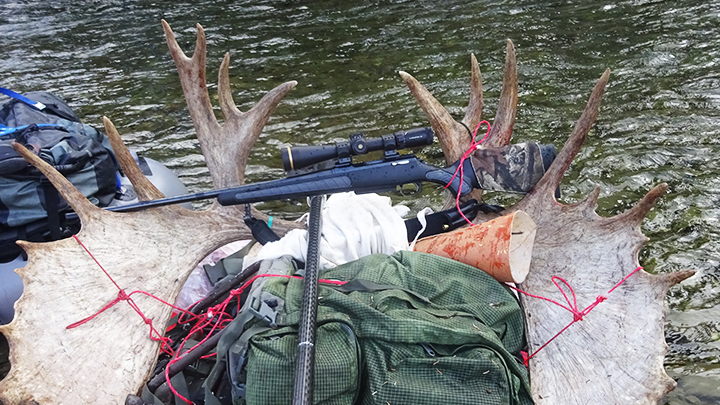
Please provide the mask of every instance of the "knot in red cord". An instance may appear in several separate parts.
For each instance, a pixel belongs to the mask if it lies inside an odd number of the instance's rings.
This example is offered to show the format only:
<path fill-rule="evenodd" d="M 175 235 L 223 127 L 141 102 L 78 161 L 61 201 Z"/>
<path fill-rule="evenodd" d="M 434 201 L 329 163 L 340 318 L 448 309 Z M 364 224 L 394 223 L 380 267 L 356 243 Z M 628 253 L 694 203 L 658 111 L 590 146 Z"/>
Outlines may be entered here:
<path fill-rule="evenodd" d="M 611 293 L 637 272 L 643 269 L 640 265 L 620 281 L 605 294 L 598 295 L 595 301 L 583 310 L 579 311 L 577 305 L 577 300 L 574 291 L 567 281 L 554 275 L 551 279 L 564 297 L 568 305 L 567 307 L 558 302 L 548 298 L 536 295 L 530 294 L 524 291 L 511 286 L 511 288 L 525 295 L 547 301 L 559 306 L 573 313 L 574 320 L 547 341 L 531 354 L 522 353 L 524 366 L 528 367 L 529 361 L 539 352 L 570 327 L 575 322 L 583 320 L 583 316 L 588 314 L 598 305 L 608 299 L 608 295 Z M 570 291 L 572 297 L 572 301 L 565 292 L 559 283 L 563 283 Z"/>
<path fill-rule="evenodd" d="M 208 308 L 206 315 L 208 319 L 211 319 L 215 317 L 215 315 L 223 311 L 222 305 L 217 305 Z"/>
<path fill-rule="evenodd" d="M 130 297 L 123 289 L 120 289 L 118 293 L 118 295 L 117 299 L 120 301 L 127 301 L 131 298 Z"/>

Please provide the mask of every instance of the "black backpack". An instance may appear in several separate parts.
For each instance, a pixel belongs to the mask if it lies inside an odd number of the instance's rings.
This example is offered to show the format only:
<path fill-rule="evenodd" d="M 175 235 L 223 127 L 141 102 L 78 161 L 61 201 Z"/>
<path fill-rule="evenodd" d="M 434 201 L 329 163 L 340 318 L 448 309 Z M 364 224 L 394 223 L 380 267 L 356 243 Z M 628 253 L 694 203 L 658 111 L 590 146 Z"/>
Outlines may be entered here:
<path fill-rule="evenodd" d="M 106 136 L 92 127 L 85 125 L 62 99 L 48 92 L 32 92 L 22 96 L 3 89 L 2 93 L 10 95 L 14 98 L 0 106 L 0 261 L 10 261 L 23 251 L 14 242 L 19 239 L 34 241 L 57 240 L 77 232 L 79 225 L 77 220 L 66 220 L 64 214 L 70 207 L 45 177 L 12 148 L 12 142 L 21 143 L 59 171 L 96 205 L 105 206 L 110 203 L 118 189 L 117 162 Z"/>

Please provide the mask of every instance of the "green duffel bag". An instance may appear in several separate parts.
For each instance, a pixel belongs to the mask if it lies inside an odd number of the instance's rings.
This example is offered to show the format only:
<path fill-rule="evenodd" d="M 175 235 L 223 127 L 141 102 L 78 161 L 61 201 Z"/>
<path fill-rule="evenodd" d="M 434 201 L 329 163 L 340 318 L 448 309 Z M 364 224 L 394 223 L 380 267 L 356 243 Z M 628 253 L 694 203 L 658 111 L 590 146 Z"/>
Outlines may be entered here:
<path fill-rule="evenodd" d="M 401 252 L 394 255 L 373 255 L 323 272 L 320 278 L 347 281 L 343 286 L 320 285 L 314 390 L 314 404 L 474 404 L 532 404 L 527 371 L 518 358 L 524 344 L 523 319 L 517 300 L 508 289 L 480 270 L 439 256 L 413 252 Z M 228 372 L 233 389 L 233 404 L 288 404 L 292 402 L 297 334 L 303 290 L 302 279 L 264 278 L 250 294 L 245 309 L 226 334 L 233 339 L 219 345 L 215 377 L 208 378 L 208 387 L 219 372 Z M 272 264 L 275 273 L 294 274 L 296 269 L 290 259 L 282 258 Z M 214 404 L 211 393 L 207 390 L 206 404 Z"/>

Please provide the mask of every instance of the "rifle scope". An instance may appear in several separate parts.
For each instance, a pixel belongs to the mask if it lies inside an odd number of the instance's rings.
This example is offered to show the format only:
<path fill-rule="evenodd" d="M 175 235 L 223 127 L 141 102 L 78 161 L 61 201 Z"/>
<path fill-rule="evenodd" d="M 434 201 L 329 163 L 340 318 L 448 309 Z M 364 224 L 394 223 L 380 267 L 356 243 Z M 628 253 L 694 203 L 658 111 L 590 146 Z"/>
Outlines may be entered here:
<path fill-rule="evenodd" d="M 365 138 L 362 133 L 355 133 L 349 136 L 349 141 L 339 142 L 333 145 L 287 147 L 281 150 L 284 168 L 287 172 L 301 169 L 331 159 L 338 159 L 342 164 L 344 160 L 349 163 L 351 156 L 360 155 L 373 151 L 383 150 L 391 153 L 399 149 L 418 147 L 432 144 L 434 139 L 432 129 L 428 127 L 424 128 L 417 128 L 405 131 L 399 131 L 393 134 L 385 135 L 380 138 Z"/>

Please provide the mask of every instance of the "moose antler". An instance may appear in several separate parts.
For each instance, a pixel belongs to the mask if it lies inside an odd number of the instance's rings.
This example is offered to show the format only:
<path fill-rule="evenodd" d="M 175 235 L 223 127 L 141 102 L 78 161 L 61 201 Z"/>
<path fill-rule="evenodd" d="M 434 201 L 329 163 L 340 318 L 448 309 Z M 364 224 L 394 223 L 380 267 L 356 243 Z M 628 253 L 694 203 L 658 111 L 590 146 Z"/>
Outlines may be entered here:
<path fill-rule="evenodd" d="M 122 301 L 127 298 L 119 289 L 126 291 L 142 290 L 165 301 L 173 302 L 193 267 L 215 249 L 229 242 L 250 237 L 250 232 L 242 221 L 243 213 L 238 207 L 223 207 L 216 203 L 207 210 L 200 212 L 170 206 L 123 214 L 104 211 L 94 206 L 61 175 L 33 154 L 18 145 L 17 150 L 45 174 L 80 217 L 83 226 L 77 237 L 48 243 L 19 242 L 29 255 L 28 265 L 18 271 L 24 282 L 24 292 L 17 304 L 14 321 L 0 329 L 9 340 L 11 371 L 0 383 L 0 400 L 9 405 L 33 401 L 42 404 L 123 404 L 127 394 L 139 391 L 157 358 L 160 345 L 148 338 L 148 325 L 124 301 L 110 307 L 86 324 L 73 329 L 65 329 L 71 324 L 96 312 L 115 299 Z M 177 66 L 190 113 L 215 187 L 220 188 L 242 184 L 248 155 L 268 118 L 284 95 L 295 86 L 296 82 L 287 82 L 272 90 L 249 112 L 240 112 L 233 103 L 229 87 L 229 55 L 225 56 L 219 74 L 220 105 L 225 117 L 225 125 L 221 126 L 214 117 L 205 80 L 205 38 L 202 28 L 198 25 L 197 45 L 192 58 L 187 58 L 177 44 L 168 24 L 162 21 L 168 44 Z M 105 118 L 105 127 L 122 168 L 133 184 L 141 201 L 164 197 L 141 173 L 111 122 Z M 171 308 L 147 296 L 138 294 L 131 297 L 161 335 L 171 315 Z M 301 225 L 276 220 L 272 228 L 281 235 Z M 104 275 L 100 265 L 107 271 L 109 276 Z"/>
<path fill-rule="evenodd" d="M 641 220 L 668 188 L 664 184 L 654 187 L 633 209 L 611 218 L 601 218 L 595 211 L 600 188 L 595 189 L 586 199 L 576 204 L 564 205 L 555 201 L 554 192 L 571 162 L 578 152 L 597 116 L 600 101 L 610 74 L 606 70 L 594 89 L 582 115 L 565 145 L 543 178 L 527 196 L 504 213 L 524 210 L 538 225 L 530 272 L 521 289 L 534 295 L 562 300 L 562 296 L 551 280 L 553 276 L 560 276 L 574 287 L 578 308 L 585 308 L 606 294 L 608 299 L 540 351 L 530 361 L 531 390 L 535 404 L 570 405 L 593 403 L 602 404 L 655 404 L 676 385 L 663 369 L 663 359 L 667 349 L 663 334 L 664 318 L 663 300 L 669 288 L 692 275 L 692 270 L 663 275 L 652 275 L 640 270 L 611 293 L 606 293 L 638 267 L 638 252 L 647 239 L 640 231 Z M 469 145 L 465 129 L 453 120 L 440 104 L 410 75 L 400 72 L 426 114 L 443 145 L 447 161 L 454 161 Z M 532 355 L 573 320 L 574 315 L 549 302 L 520 295 L 526 317 L 528 347 Z M 513 127 L 517 97 L 517 81 L 513 44 L 508 41 L 503 88 L 498 110 L 488 144 L 495 146 L 508 144 Z M 471 101 L 464 120 L 465 124 L 479 121 L 481 101 L 473 99 L 482 96 L 478 85 L 479 69 L 473 55 Z"/>
<path fill-rule="evenodd" d="M 464 117 L 461 122 L 456 122 L 445 108 L 432 96 L 430 92 L 408 73 L 400 71 L 400 75 L 423 110 L 441 144 L 447 165 L 455 163 L 464 153 L 470 145 L 471 141 L 470 131 L 474 131 L 477 125 L 481 122 L 483 102 L 482 77 L 475 54 L 471 54 L 471 72 L 470 95 L 468 106 Z M 487 139 L 480 147 L 494 147 L 507 145 L 511 137 L 517 108 L 518 86 L 517 81 L 515 51 L 512 42 L 508 40 L 507 45 L 503 84 L 495 120 Z M 482 190 L 475 190 L 468 195 L 464 199 L 474 198 L 480 201 L 482 197 Z M 447 195 L 445 209 L 456 202 Z"/>

